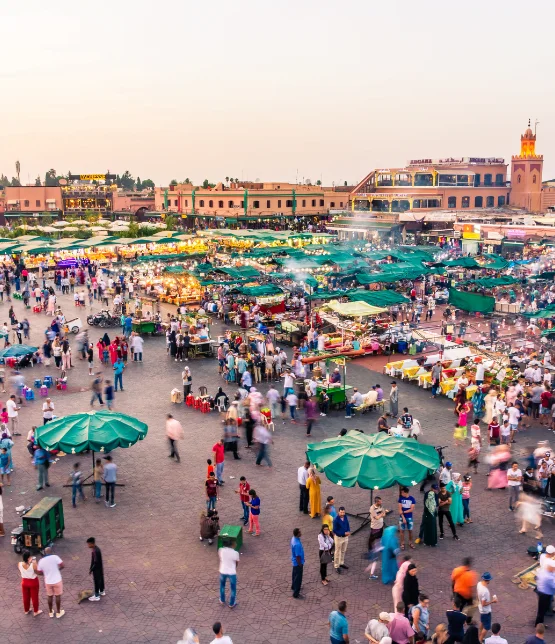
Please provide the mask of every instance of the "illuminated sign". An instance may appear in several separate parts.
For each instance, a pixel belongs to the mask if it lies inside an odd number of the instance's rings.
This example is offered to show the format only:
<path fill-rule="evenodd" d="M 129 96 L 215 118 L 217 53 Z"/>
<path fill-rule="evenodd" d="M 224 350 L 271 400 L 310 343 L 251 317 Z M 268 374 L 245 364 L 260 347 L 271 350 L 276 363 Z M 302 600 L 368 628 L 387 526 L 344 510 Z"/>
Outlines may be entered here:
<path fill-rule="evenodd" d="M 415 160 L 411 160 L 409 161 L 409 165 L 425 165 L 432 164 L 432 159 L 417 159 Z"/>
<path fill-rule="evenodd" d="M 116 175 L 112 174 L 103 173 L 101 174 L 77 174 L 79 175 L 71 174 L 69 176 L 69 181 L 101 181 L 112 182 L 116 180 Z"/>

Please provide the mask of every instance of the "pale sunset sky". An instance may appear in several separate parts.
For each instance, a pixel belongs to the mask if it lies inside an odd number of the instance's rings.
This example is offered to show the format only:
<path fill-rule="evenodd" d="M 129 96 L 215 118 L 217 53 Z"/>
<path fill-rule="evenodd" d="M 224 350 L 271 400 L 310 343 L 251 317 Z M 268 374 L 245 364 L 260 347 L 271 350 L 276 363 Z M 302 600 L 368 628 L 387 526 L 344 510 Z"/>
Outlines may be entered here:
<path fill-rule="evenodd" d="M 537 151 L 545 156 L 544 179 L 555 179 L 555 61 L 552 32 L 555 21 L 555 4 L 546 0 L 468 0 L 464 3 L 355 0 L 238 0 L 234 2 L 175 0 L 97 0 L 93 3 L 30 0 L 2 4 L 2 33 L 0 171 L 11 177 L 19 159 L 23 184 L 52 167 L 60 173 L 129 172 L 162 185 L 189 177 L 195 182 L 223 180 L 227 176 L 266 181 L 322 180 L 324 184 L 359 181 L 370 169 L 403 166 L 408 159 L 471 156 L 509 157 L 517 151 L 529 118 L 539 121 Z"/>

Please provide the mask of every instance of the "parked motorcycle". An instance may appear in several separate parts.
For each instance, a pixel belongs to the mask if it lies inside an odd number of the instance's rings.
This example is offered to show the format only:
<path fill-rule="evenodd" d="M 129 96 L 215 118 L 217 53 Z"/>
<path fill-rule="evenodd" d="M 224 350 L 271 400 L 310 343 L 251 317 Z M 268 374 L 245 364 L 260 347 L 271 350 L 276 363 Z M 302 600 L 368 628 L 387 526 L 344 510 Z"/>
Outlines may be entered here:
<path fill-rule="evenodd" d="M 87 318 L 87 323 L 91 326 L 98 326 L 101 328 L 111 327 L 120 325 L 120 318 L 112 315 L 109 311 L 103 310 L 95 314 L 91 315 Z"/>

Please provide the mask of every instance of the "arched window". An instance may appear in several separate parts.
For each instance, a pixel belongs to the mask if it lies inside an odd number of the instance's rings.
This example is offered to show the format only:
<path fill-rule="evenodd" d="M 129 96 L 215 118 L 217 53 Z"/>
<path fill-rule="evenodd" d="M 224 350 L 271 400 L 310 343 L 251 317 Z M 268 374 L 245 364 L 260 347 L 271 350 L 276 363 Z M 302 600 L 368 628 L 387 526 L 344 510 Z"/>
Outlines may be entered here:
<path fill-rule="evenodd" d="M 228 203 L 228 207 L 231 208 L 233 208 L 234 204 L 234 203 L 231 199 Z"/>
<path fill-rule="evenodd" d="M 536 184 L 537 182 L 537 176 L 535 175 L 533 175 L 533 184 Z"/>
<path fill-rule="evenodd" d="M 520 185 L 521 181 L 521 175 L 518 175 L 517 179 L 517 183 L 519 183 Z"/>
<path fill-rule="evenodd" d="M 209 202 L 209 207 L 212 208 L 213 208 L 213 202 L 211 199 Z"/>
<path fill-rule="evenodd" d="M 218 208 L 222 208 L 224 207 L 224 203 L 221 199 L 219 202 L 218 200 Z"/>
<path fill-rule="evenodd" d="M 199 203 L 199 207 L 204 207 L 204 200 L 200 200 Z"/>
<path fill-rule="evenodd" d="M 469 208 L 470 204 L 470 197 L 468 196 L 463 196 L 462 199 L 462 208 Z"/>

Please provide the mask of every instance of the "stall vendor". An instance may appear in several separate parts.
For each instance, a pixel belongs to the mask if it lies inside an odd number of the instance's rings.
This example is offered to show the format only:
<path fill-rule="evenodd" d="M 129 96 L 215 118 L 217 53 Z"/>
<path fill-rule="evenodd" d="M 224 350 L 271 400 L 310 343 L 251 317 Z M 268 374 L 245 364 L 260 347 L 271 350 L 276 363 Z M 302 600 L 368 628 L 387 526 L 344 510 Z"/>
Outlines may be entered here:
<path fill-rule="evenodd" d="M 337 384 L 337 383 L 341 383 L 341 376 L 339 368 L 336 367 L 330 378 L 330 383 Z"/>

